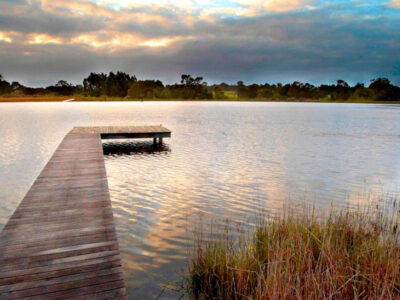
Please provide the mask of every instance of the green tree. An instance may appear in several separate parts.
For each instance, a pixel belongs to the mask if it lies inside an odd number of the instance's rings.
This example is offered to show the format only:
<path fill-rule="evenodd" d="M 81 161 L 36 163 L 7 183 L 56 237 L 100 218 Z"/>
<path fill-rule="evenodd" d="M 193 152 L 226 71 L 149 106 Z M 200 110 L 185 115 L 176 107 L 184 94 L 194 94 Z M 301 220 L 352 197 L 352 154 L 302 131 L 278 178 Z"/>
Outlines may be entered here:
<path fill-rule="evenodd" d="M 5 94 L 11 93 L 12 91 L 12 89 L 10 83 L 3 79 L 5 78 L 0 74 L 0 94 L 4 95 Z"/>
<path fill-rule="evenodd" d="M 74 86 L 66 81 L 64 80 L 60 80 L 55 84 L 57 85 L 47 87 L 46 90 L 60 95 L 66 95 L 64 96 L 71 95 L 74 93 Z"/>
<path fill-rule="evenodd" d="M 332 96 L 332 99 L 335 100 L 343 101 L 348 100 L 351 94 L 351 89 L 347 82 L 346 82 L 343 80 L 337 80 L 336 89 Z"/>
<path fill-rule="evenodd" d="M 123 97 L 127 96 L 129 87 L 132 83 L 136 82 L 136 77 L 123 72 L 118 72 L 115 74 L 112 72 L 110 72 L 105 82 L 105 92 L 107 96 L 110 96 Z"/>
<path fill-rule="evenodd" d="M 375 92 L 376 96 L 376 100 L 385 101 L 399 101 L 400 99 L 400 88 L 391 84 L 390 80 L 386 78 L 376 78 L 378 79 L 373 79 L 371 80 L 371 84 L 369 85 L 369 89 Z"/>
<path fill-rule="evenodd" d="M 224 91 L 222 87 L 218 85 L 217 84 L 214 88 L 214 98 L 220 100 L 227 98 L 225 96 L 225 95 Z"/>
<path fill-rule="evenodd" d="M 98 97 L 102 94 L 104 90 L 104 86 L 107 79 L 107 75 L 103 73 L 91 73 L 88 77 L 83 80 L 83 84 L 84 90 L 88 95 Z"/>
<path fill-rule="evenodd" d="M 181 77 L 181 84 L 177 84 L 166 86 L 170 93 L 173 98 L 184 99 L 212 99 L 212 94 L 208 90 L 206 82 L 203 82 L 203 77 L 198 77 L 194 78 L 188 74 L 183 74 Z"/>
<path fill-rule="evenodd" d="M 152 80 L 146 80 L 144 81 L 137 81 L 131 84 L 131 85 L 128 91 L 128 96 L 135 99 L 152 99 L 161 97 L 163 93 L 164 86 L 161 81 L 157 80 L 158 81 Z"/>

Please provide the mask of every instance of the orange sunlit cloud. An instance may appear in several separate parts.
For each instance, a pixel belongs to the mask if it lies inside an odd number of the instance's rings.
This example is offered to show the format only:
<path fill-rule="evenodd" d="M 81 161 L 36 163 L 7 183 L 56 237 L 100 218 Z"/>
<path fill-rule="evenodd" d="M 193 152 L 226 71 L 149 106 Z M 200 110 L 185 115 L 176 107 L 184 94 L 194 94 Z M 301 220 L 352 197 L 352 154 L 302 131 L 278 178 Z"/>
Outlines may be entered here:
<path fill-rule="evenodd" d="M 38 2 L 40 2 L 44 11 L 53 13 L 58 14 L 62 13 L 72 15 L 94 15 L 101 16 L 112 17 L 112 13 L 106 9 L 95 5 L 89 2 L 78 1 L 72 0 L 59 0 L 55 1 L 47 0 L 43 0 Z M 60 9 L 63 8 L 63 10 Z"/>
<path fill-rule="evenodd" d="M 83 33 L 75 35 L 71 37 L 59 37 L 55 35 L 31 33 L 33 34 L 8 33 L 0 32 L 0 42 L 13 43 L 13 38 L 9 36 L 17 37 L 20 44 L 39 45 L 53 44 L 76 45 L 84 45 L 92 48 L 95 52 L 98 49 L 102 51 L 107 50 L 113 52 L 119 50 L 132 49 L 141 47 L 158 48 L 170 46 L 171 44 L 186 40 L 193 39 L 193 36 L 172 36 L 153 38 L 149 38 L 141 34 L 123 33 L 105 30 L 92 33 Z M 24 50 L 23 55 L 30 55 L 34 52 Z"/>
<path fill-rule="evenodd" d="M 30 44 L 62 44 L 63 42 L 64 41 L 60 38 L 56 37 L 46 34 L 32 34 L 28 36 L 27 43 Z"/>
<path fill-rule="evenodd" d="M 98 0 L 93 2 L 95 2 L 104 6 L 114 5 L 118 2 L 118 7 L 130 8 L 147 7 L 171 8 L 180 10 L 188 13 L 192 12 L 207 11 L 211 12 L 213 11 L 218 13 L 223 11 L 223 14 L 241 15 L 250 14 L 259 14 L 267 11 L 276 12 L 280 12 L 300 9 L 305 8 L 314 0 L 236 0 L 226 1 L 222 0 L 216 1 L 207 1 L 185 0 L 178 1 L 160 0 L 153 0 L 146 2 L 138 0 L 122 0 L 117 2 L 113 0 Z M 237 7 L 234 3 L 238 3 L 242 7 Z"/>
<path fill-rule="evenodd" d="M 6 42 L 7 43 L 11 43 L 12 41 L 12 39 L 4 34 L 5 33 L 0 33 L 0 41 Z"/>
<path fill-rule="evenodd" d="M 139 22 L 161 22 L 165 25 L 171 21 L 169 19 L 161 15 L 154 13 L 149 13 L 137 11 L 125 10 L 116 10 L 102 5 L 98 5 L 94 3 L 80 0 L 56 0 L 58 1 L 50 0 L 41 0 L 42 7 L 45 11 L 60 15 L 68 14 L 72 16 L 81 16 L 85 15 L 90 16 L 107 18 L 109 21 L 116 22 L 134 21 Z"/>
<path fill-rule="evenodd" d="M 163 38 L 159 39 L 155 39 L 147 40 L 139 44 L 141 46 L 154 48 L 161 47 L 165 47 L 172 43 L 180 41 L 185 40 L 193 39 L 193 37 L 187 37 L 175 36 L 177 37 Z"/>
<path fill-rule="evenodd" d="M 395 8 L 399 8 L 400 10 L 400 0 L 392 0 L 388 2 L 388 4 L 389 6 Z"/>
<path fill-rule="evenodd" d="M 156 48 L 169 46 L 172 42 L 173 43 L 184 40 L 190 39 L 193 37 L 172 36 L 174 37 L 165 37 L 154 39 L 149 39 L 144 36 L 140 35 L 130 34 L 125 34 L 117 32 L 103 32 L 103 39 L 97 34 L 82 34 L 78 36 L 71 39 L 70 42 L 72 44 L 84 44 L 96 48 L 108 48 L 112 51 L 119 50 L 141 47 L 145 47 Z"/>
<path fill-rule="evenodd" d="M 164 47 L 168 45 L 172 40 L 173 39 L 168 39 L 151 40 L 150 40 L 140 43 L 141 46 L 154 47 Z"/>
<path fill-rule="evenodd" d="M 256 16 L 261 14 L 265 12 L 273 12 L 278 13 L 301 9 L 304 8 L 309 8 L 311 3 L 315 1 L 311 0 L 271 0 L 267 1 L 263 0 L 237 0 L 235 1 L 243 6 L 239 11 L 240 12 L 235 14 L 245 16 Z"/>

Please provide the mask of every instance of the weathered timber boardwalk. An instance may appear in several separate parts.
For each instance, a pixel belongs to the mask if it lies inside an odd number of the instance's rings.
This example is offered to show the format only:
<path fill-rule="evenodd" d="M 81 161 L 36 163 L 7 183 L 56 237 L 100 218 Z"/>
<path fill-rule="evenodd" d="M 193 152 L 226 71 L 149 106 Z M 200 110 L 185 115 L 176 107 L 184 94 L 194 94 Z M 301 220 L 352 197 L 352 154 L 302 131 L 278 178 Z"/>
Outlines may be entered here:
<path fill-rule="evenodd" d="M 161 126 L 148 126 L 131 127 L 76 127 L 65 137 L 0 234 L 0 299 L 125 299 L 126 295 L 119 249 L 114 222 L 103 155 L 101 138 L 123 138 L 144 137 L 159 138 L 171 136 L 171 131 Z"/>

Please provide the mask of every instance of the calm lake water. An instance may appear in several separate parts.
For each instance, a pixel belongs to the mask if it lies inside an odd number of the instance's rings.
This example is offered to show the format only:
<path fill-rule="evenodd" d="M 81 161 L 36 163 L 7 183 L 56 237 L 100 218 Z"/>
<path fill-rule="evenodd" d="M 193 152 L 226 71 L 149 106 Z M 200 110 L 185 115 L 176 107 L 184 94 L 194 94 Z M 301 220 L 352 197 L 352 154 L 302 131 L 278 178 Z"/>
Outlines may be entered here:
<path fill-rule="evenodd" d="M 310 203 L 320 211 L 331 206 L 342 207 L 365 205 L 367 196 L 397 197 L 400 185 L 400 106 L 390 105 L 285 103 L 227 103 L 171 102 L 170 103 L 40 103 L 0 104 L 0 230 L 7 221 L 66 133 L 74 126 L 136 124 L 163 124 L 174 132 L 171 139 L 165 139 L 164 149 L 153 151 L 150 141 L 114 143 L 104 143 L 106 165 L 112 201 L 130 299 L 154 299 L 162 293 L 160 298 L 177 299 L 182 293 L 167 290 L 163 292 L 163 285 L 179 279 L 195 239 L 201 230 L 208 232 L 211 224 L 215 228 L 228 225 L 235 230 L 238 226 L 251 227 L 261 212 L 272 214 L 279 213 L 284 205 L 294 207 L 300 203 Z"/>

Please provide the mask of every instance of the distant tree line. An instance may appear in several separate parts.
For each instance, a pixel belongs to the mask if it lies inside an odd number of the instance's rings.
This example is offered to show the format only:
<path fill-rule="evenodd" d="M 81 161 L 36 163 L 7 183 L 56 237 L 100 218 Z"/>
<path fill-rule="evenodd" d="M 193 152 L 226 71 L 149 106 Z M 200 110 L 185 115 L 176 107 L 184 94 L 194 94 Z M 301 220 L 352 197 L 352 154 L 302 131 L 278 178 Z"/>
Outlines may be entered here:
<path fill-rule="evenodd" d="M 372 79 L 369 86 L 365 88 L 364 84 L 359 83 L 352 87 L 343 80 L 338 80 L 336 84 L 329 85 L 323 84 L 319 86 L 315 86 L 308 83 L 293 82 L 292 84 L 269 84 L 259 85 L 257 84 L 245 85 L 240 80 L 236 86 L 238 97 L 244 99 L 253 99 L 257 98 L 264 99 L 276 99 L 280 100 L 289 99 L 324 99 L 333 101 L 360 100 L 389 101 L 400 101 L 400 87 L 394 85 L 386 78 Z"/>
<path fill-rule="evenodd" d="M 58 81 L 58 83 L 53 86 L 49 86 L 45 88 L 37 88 L 27 87 L 15 81 L 11 83 L 3 79 L 3 75 L 0 75 L 0 95 L 20 96 L 51 95 L 57 95 L 66 96 L 81 93 L 83 90 L 81 85 L 77 85 L 75 86 L 63 80 Z"/>
<path fill-rule="evenodd" d="M 55 95 L 70 96 L 75 95 L 95 97 L 125 97 L 135 99 L 214 99 L 218 100 L 233 99 L 245 100 L 250 99 L 283 100 L 308 100 L 345 101 L 400 101 L 400 87 L 393 85 L 388 78 L 373 79 L 367 87 L 360 83 L 352 86 L 342 80 L 338 80 L 336 84 L 315 86 L 308 83 L 301 83 L 296 81 L 290 84 L 254 84 L 246 85 L 241 81 L 230 85 L 225 83 L 209 85 L 200 77 L 193 77 L 188 74 L 183 74 L 179 83 L 165 85 L 159 80 L 138 80 L 135 76 L 122 72 L 112 73 L 107 74 L 103 73 L 90 73 L 88 77 L 83 79 L 83 85 L 74 85 L 64 80 L 60 80 L 54 85 L 43 88 L 26 87 L 18 82 L 9 83 L 0 74 L 0 95 Z"/>

